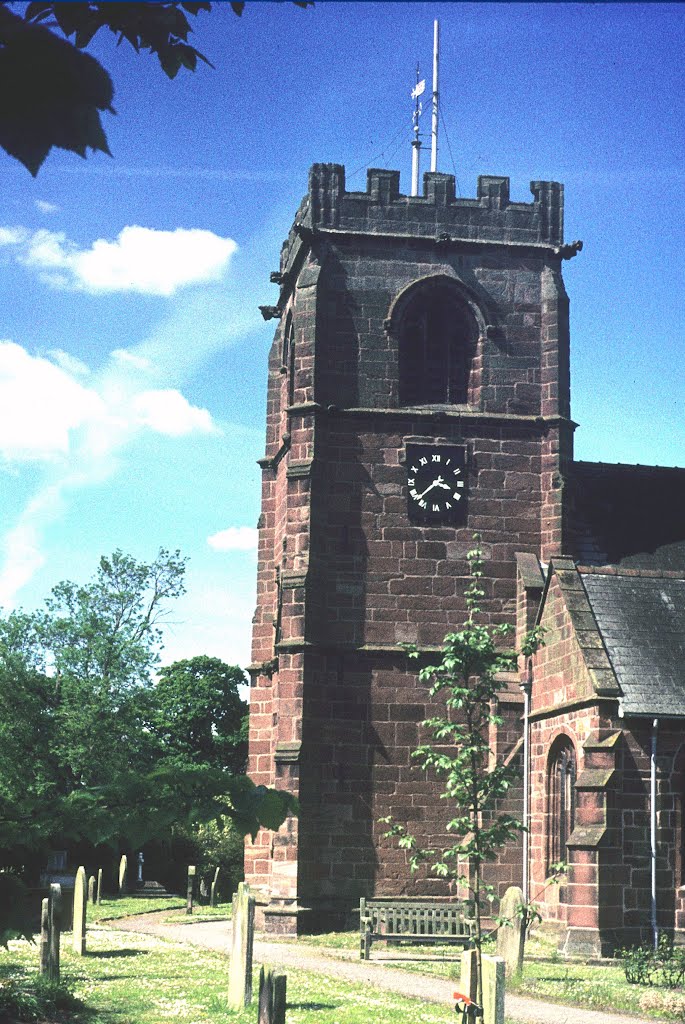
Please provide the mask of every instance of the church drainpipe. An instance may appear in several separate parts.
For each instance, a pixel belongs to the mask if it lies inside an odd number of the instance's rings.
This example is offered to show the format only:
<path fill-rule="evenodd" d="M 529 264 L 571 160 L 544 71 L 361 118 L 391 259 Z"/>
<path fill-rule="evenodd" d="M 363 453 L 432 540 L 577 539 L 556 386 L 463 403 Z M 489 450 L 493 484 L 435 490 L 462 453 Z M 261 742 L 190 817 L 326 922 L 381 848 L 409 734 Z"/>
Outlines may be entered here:
<path fill-rule="evenodd" d="M 657 843 L 657 816 L 656 793 L 656 767 L 658 719 L 654 717 L 652 725 L 650 771 L 650 848 L 651 870 L 651 921 L 654 950 L 658 948 L 657 906 L 656 869 Z"/>
<path fill-rule="evenodd" d="M 529 807 L 530 777 L 529 720 L 533 670 L 531 660 L 529 660 L 527 670 L 527 680 L 520 685 L 524 696 L 523 732 L 523 765 L 524 769 L 523 786 L 523 860 L 522 881 L 523 901 L 526 906 L 529 902 L 529 825 L 530 811 Z"/>

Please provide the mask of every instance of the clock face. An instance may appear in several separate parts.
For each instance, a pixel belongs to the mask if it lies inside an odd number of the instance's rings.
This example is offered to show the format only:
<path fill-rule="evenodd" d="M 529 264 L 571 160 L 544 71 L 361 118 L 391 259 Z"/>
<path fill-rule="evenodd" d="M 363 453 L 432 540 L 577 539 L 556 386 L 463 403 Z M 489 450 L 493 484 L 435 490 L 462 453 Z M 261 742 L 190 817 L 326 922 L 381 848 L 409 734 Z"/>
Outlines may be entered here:
<path fill-rule="evenodd" d="M 463 446 L 418 444 L 408 443 L 406 447 L 406 461 L 408 492 L 408 507 L 409 517 L 412 522 L 428 523 L 433 522 L 464 523 L 466 518 L 466 452 Z"/>

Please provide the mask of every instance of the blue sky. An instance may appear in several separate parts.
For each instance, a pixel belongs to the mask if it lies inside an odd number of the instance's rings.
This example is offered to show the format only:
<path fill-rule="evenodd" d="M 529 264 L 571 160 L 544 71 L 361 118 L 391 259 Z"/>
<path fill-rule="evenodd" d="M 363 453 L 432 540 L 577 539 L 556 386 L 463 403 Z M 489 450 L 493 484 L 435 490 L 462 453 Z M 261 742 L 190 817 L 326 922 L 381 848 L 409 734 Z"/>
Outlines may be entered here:
<path fill-rule="evenodd" d="M 92 49 L 114 76 L 116 115 L 103 118 L 114 159 L 97 153 L 86 160 L 53 150 L 35 182 L 19 164 L 0 155 L 3 200 L 0 224 L 0 607 L 36 607 L 59 579 L 88 579 L 101 555 L 118 547 L 146 561 L 163 545 L 189 555 L 188 595 L 175 606 L 163 661 L 205 653 L 246 665 L 253 608 L 260 476 L 256 461 L 263 453 L 266 361 L 273 330 L 256 309 L 278 297 L 269 277 L 315 160 L 345 163 L 349 188 L 364 189 L 367 165 L 401 169 L 403 191 L 409 191 L 411 99 L 417 59 L 430 79 L 433 17 L 441 22 L 441 100 L 444 122 L 438 169 L 457 174 L 458 195 L 474 196 L 478 173 L 510 175 L 513 199 L 528 201 L 531 179 L 555 179 L 566 185 L 566 238 L 584 240 L 583 252 L 564 267 L 572 320 L 572 397 L 579 459 L 685 466 L 685 284 L 683 270 L 685 179 L 683 120 L 685 8 L 678 4 L 321 3 L 305 11 L 288 4 L 249 2 L 239 20 L 226 4 L 197 19 L 194 43 L 216 65 L 168 82 L 154 61 L 105 36 Z M 421 130 L 430 131 L 428 102 Z"/>

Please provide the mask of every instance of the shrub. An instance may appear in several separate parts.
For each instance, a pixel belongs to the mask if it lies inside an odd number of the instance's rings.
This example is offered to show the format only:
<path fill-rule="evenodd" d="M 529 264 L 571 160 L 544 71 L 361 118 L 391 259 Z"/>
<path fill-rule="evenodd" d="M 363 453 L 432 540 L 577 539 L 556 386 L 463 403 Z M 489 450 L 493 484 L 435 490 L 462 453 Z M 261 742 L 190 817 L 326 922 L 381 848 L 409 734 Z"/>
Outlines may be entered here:
<path fill-rule="evenodd" d="M 82 1004 L 63 983 L 55 983 L 37 975 L 23 981 L 12 979 L 0 983 L 0 1021 L 11 1020 L 19 1022 L 39 1022 L 62 1011 L 72 1011 L 82 1008 Z"/>
<path fill-rule="evenodd" d="M 685 981 L 685 948 L 674 946 L 672 940 L 666 935 L 660 935 L 656 949 L 645 946 L 635 947 L 617 950 L 617 956 L 622 960 L 626 978 L 629 983 L 674 988 L 682 986 Z"/>

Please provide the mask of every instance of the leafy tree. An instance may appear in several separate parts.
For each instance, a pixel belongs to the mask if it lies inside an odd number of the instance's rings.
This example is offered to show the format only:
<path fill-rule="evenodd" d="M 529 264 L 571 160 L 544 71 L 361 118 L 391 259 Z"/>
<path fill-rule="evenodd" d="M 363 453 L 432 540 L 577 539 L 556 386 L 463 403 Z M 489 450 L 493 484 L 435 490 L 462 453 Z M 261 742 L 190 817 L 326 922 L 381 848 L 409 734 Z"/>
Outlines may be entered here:
<path fill-rule="evenodd" d="M 212 10 L 212 2 L 199 2 L 34 2 L 23 5 L 23 17 L 8 9 L 7 0 L 0 0 L 0 145 L 35 176 L 53 145 L 85 157 L 88 149 L 110 153 L 99 114 L 104 111 L 113 112 L 114 88 L 109 74 L 95 58 L 83 51 L 103 27 L 116 35 L 118 44 L 125 40 L 138 52 L 144 51 L 156 56 L 164 73 L 172 80 L 182 67 L 193 72 L 199 60 L 212 67 L 207 58 L 188 41 L 193 29 L 188 18 Z M 241 15 L 246 4 L 235 2 L 229 4 L 235 14 Z M 309 3 L 295 0 L 297 6 L 306 7 Z"/>
<path fill-rule="evenodd" d="M 234 763 L 227 765 L 202 759 L 200 752 L 180 759 L 178 749 L 168 748 L 149 725 L 154 698 L 153 673 L 159 661 L 160 627 L 170 601 L 184 592 L 185 559 L 162 549 L 153 563 L 142 563 L 119 551 L 101 560 L 93 582 L 81 586 L 67 581 L 55 587 L 43 610 L 35 613 L 15 612 L 0 621 L 0 788 L 0 865 L 27 865 L 33 853 L 39 861 L 47 846 L 83 840 L 140 846 L 149 838 L 168 831 L 174 824 L 228 817 L 239 832 L 255 834 L 261 826 L 276 828 L 297 804 L 289 794 L 255 786 L 247 777 L 230 773 L 239 765 L 239 745 L 232 747 Z M 231 748 L 228 719 L 218 749 Z M 239 706 L 233 726 L 238 729 L 243 708 Z"/>
<path fill-rule="evenodd" d="M 477 622 L 481 610 L 483 566 L 482 551 L 477 547 L 468 553 L 472 581 L 466 589 L 467 617 L 460 630 L 446 635 L 441 663 L 421 668 L 419 675 L 421 681 L 430 684 L 430 695 L 441 699 L 444 711 L 422 723 L 431 731 L 434 742 L 421 745 L 412 753 L 420 767 L 434 770 L 444 782 L 442 797 L 454 806 L 454 814 L 446 824 L 446 831 L 454 837 L 452 845 L 442 850 L 422 848 L 403 825 L 384 819 L 392 827 L 385 835 L 397 837 L 400 846 L 410 852 L 409 861 L 413 872 L 426 863 L 437 876 L 469 889 L 476 923 L 475 941 L 478 969 L 478 1002 L 482 1004 L 482 919 L 484 904 L 494 897 L 494 888 L 483 881 L 483 864 L 496 858 L 499 849 L 525 828 L 522 822 L 500 808 L 518 771 L 515 765 L 495 758 L 489 744 L 489 727 L 503 722 L 497 712 L 497 694 L 503 686 L 496 675 L 515 668 L 518 656 L 530 657 L 543 641 L 539 627 L 527 634 L 519 651 L 505 651 L 501 645 L 514 629 L 508 623 L 493 627 Z M 418 658 L 419 652 L 411 647 L 409 657 Z M 469 872 L 463 872 L 462 861 L 468 862 Z"/>
<path fill-rule="evenodd" d="M 240 696 L 238 687 L 247 683 L 245 673 L 237 666 L 229 666 L 219 659 L 206 656 L 200 656 L 190 659 L 178 661 L 161 669 L 154 691 L 152 728 L 162 744 L 167 756 L 174 757 L 180 761 L 191 759 L 234 773 L 244 771 L 247 753 L 247 704 Z"/>

